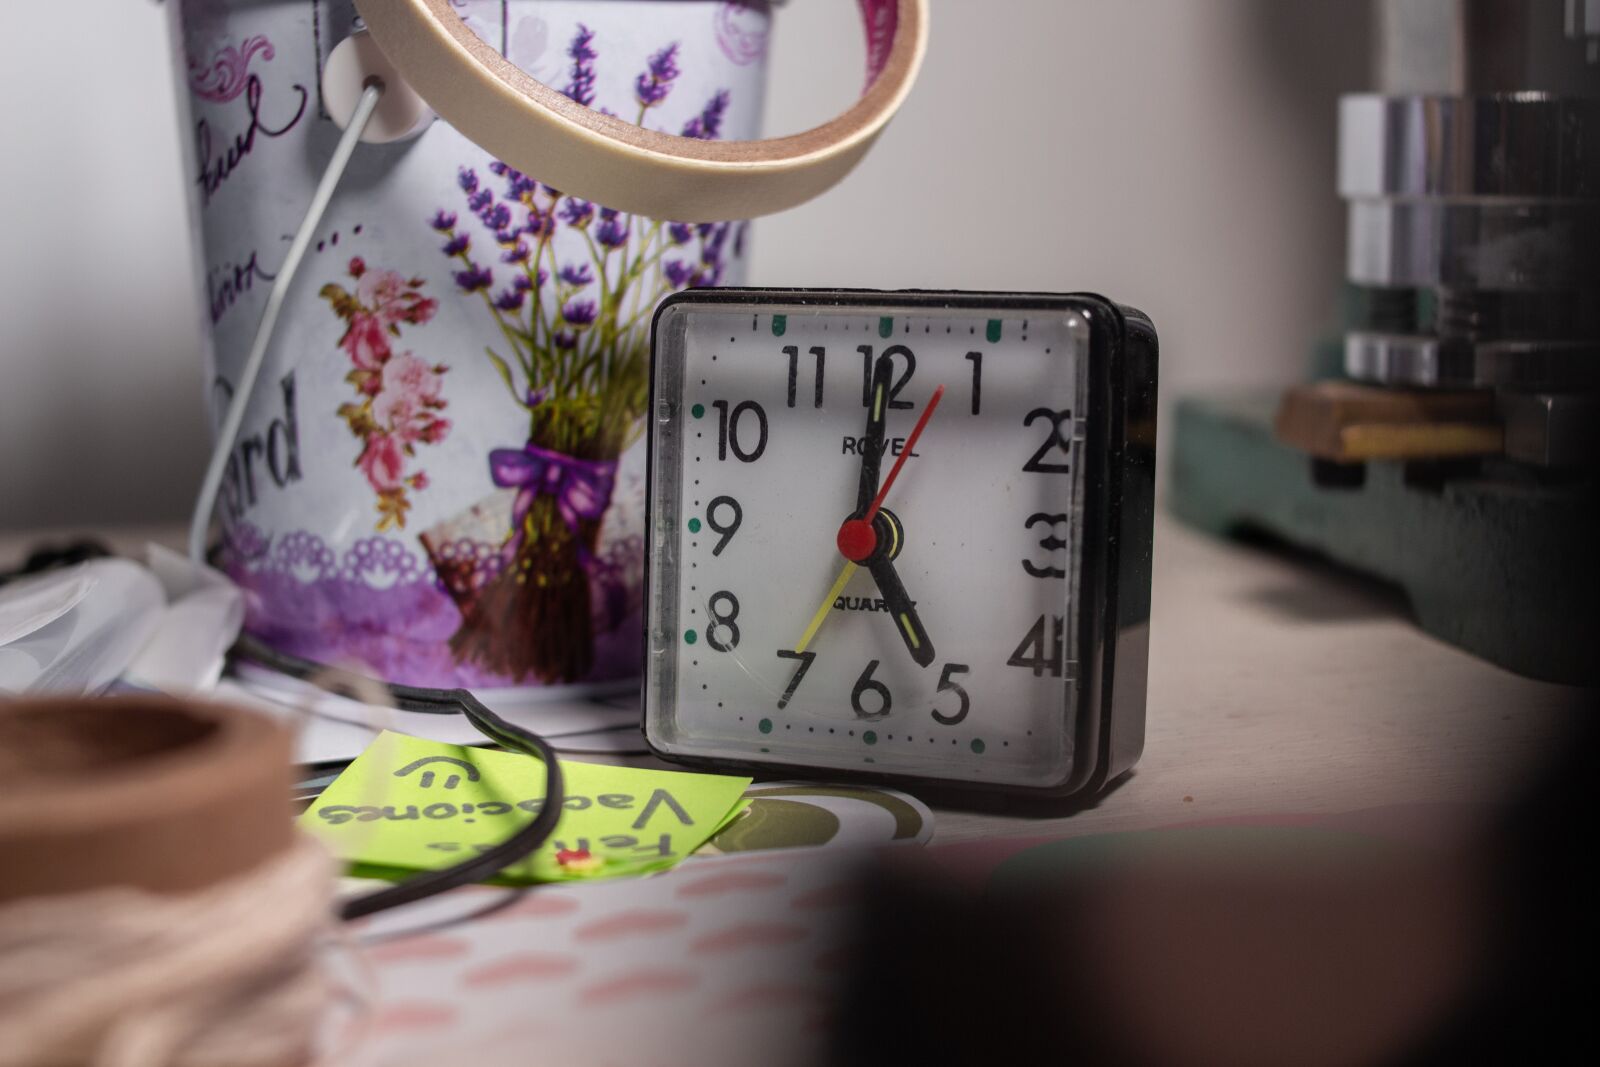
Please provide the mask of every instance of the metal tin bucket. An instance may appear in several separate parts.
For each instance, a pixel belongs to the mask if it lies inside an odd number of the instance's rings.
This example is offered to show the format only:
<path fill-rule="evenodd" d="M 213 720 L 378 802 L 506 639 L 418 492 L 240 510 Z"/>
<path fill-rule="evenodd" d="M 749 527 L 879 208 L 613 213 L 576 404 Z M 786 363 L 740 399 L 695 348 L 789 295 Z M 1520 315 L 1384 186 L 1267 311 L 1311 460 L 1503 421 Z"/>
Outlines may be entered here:
<path fill-rule="evenodd" d="M 617 212 L 562 193 L 494 159 L 442 120 L 411 141 L 361 146 L 292 289 L 223 483 L 221 565 L 248 594 L 247 630 L 282 654 L 357 667 L 396 683 L 434 688 L 591 687 L 636 677 L 642 660 L 643 430 L 650 313 L 661 296 L 682 286 L 734 283 L 742 276 L 746 223 L 677 224 Z M 351 0 L 175 0 L 173 26 L 189 128 L 191 197 L 209 315 L 208 402 L 220 422 L 280 261 L 339 134 L 320 92 L 320 74 L 331 50 L 360 26 Z M 663 132 L 729 140 L 756 137 L 762 106 L 769 13 L 765 3 L 644 0 L 451 0 L 468 27 L 519 67 L 578 101 Z"/>

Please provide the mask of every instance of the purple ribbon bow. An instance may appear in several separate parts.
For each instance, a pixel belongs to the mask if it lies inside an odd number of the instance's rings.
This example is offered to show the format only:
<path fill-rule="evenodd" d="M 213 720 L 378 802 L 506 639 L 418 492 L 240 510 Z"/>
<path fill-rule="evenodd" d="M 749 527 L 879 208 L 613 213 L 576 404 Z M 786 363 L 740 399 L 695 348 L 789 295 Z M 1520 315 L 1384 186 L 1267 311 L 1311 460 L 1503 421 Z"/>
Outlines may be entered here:
<path fill-rule="evenodd" d="M 519 489 L 513 508 L 513 536 L 506 548 L 508 559 L 519 550 L 525 534 L 524 524 L 534 501 L 541 494 L 553 497 L 564 521 L 576 536 L 581 520 L 600 520 L 609 505 L 613 491 L 617 462 L 583 460 L 537 446 L 529 442 L 522 450 L 502 449 L 491 451 L 489 458 L 490 472 L 495 486 Z M 579 558 L 587 565 L 590 553 L 579 538 Z"/>

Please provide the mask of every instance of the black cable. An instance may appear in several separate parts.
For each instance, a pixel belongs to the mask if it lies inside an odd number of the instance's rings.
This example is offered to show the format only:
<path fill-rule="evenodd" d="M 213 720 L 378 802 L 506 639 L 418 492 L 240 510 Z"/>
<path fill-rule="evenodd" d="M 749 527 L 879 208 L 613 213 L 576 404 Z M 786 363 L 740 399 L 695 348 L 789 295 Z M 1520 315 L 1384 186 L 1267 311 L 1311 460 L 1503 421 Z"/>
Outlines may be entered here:
<path fill-rule="evenodd" d="M 546 765 L 544 803 L 533 821 L 497 845 L 448 868 L 426 872 L 402 882 L 344 902 L 339 908 L 339 918 L 346 922 L 430 897 L 454 888 L 487 880 L 540 849 L 553 833 L 563 810 L 564 788 L 560 766 L 553 750 L 542 737 L 504 720 L 482 704 L 468 690 L 460 689 L 448 692 L 449 697 L 460 705 L 463 714 L 485 735 L 507 747 L 538 758 Z M 404 687 L 391 687 L 391 691 L 404 706 Z"/>
<path fill-rule="evenodd" d="M 484 881 L 532 855 L 550 839 L 560 818 L 565 798 L 562 771 L 553 749 L 540 735 L 511 723 L 490 710 L 467 689 L 441 690 L 390 684 L 374 679 L 367 679 L 388 693 L 400 711 L 429 714 L 463 714 L 481 734 L 503 747 L 538 759 L 545 765 L 544 803 L 534 820 L 498 844 L 453 866 L 420 874 L 402 882 L 342 902 L 337 917 L 346 922 L 419 901 L 459 887 Z M 274 650 L 246 634 L 237 641 L 230 656 L 250 659 L 290 676 L 309 681 L 327 669 L 321 665 Z"/>

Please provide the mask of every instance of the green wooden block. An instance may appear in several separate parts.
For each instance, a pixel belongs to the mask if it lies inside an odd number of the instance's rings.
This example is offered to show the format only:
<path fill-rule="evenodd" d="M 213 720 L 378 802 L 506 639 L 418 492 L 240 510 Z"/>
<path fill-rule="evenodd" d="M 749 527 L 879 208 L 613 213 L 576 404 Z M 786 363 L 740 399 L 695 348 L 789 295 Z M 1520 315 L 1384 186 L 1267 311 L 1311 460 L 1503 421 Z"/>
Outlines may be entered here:
<path fill-rule="evenodd" d="M 1567 684 L 1600 685 L 1600 491 L 1594 479 L 1541 483 L 1532 473 L 1515 469 L 1408 483 L 1405 463 L 1365 463 L 1359 485 L 1333 489 L 1315 484 L 1310 457 L 1278 443 L 1271 432 L 1276 395 L 1180 400 L 1176 411 L 1169 507 L 1184 522 L 1220 536 L 1255 530 L 1322 554 L 1339 563 L 1392 582 L 1406 592 L 1420 627 L 1437 637 L 1520 674 Z"/>

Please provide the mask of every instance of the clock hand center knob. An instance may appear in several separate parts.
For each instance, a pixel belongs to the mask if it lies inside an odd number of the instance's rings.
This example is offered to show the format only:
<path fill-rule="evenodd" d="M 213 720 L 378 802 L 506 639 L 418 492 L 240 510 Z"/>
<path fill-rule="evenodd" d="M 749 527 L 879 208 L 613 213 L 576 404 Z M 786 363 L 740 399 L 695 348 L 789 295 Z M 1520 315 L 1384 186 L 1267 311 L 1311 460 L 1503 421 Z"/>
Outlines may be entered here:
<path fill-rule="evenodd" d="M 854 563 L 865 565 L 880 557 L 897 558 L 905 541 L 903 528 L 898 518 L 887 509 L 880 508 L 876 516 L 870 521 L 860 518 L 849 519 L 842 525 L 836 539 L 836 544 L 842 556 Z"/>
<path fill-rule="evenodd" d="M 877 549 L 878 539 L 872 523 L 861 519 L 850 519 L 843 524 L 838 533 L 836 542 L 839 551 L 846 559 L 858 564 L 863 563 L 871 557 Z"/>

